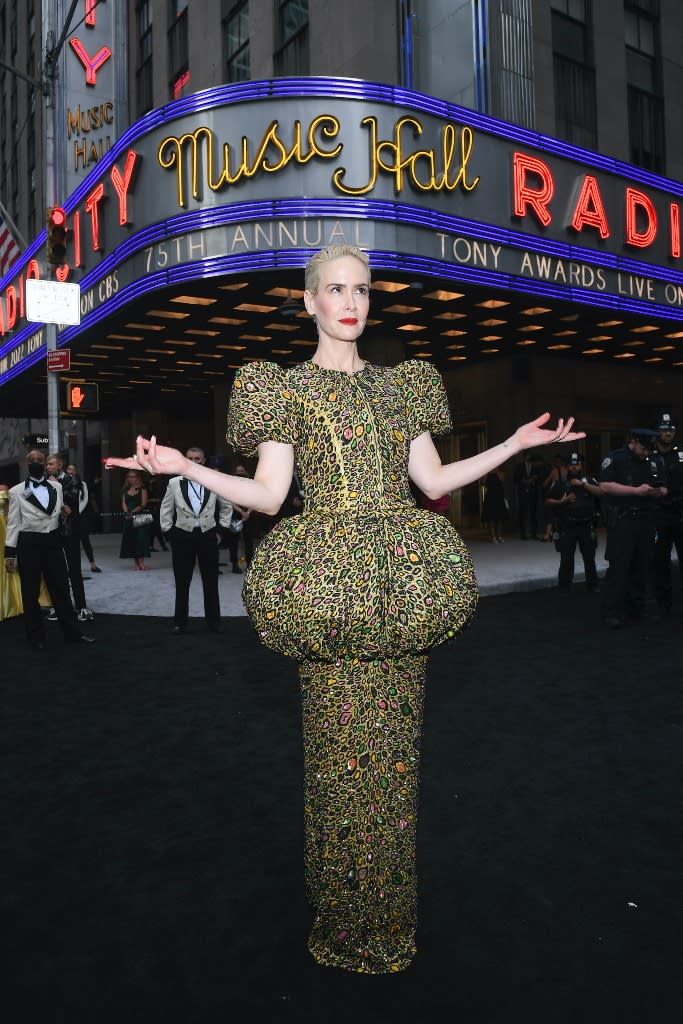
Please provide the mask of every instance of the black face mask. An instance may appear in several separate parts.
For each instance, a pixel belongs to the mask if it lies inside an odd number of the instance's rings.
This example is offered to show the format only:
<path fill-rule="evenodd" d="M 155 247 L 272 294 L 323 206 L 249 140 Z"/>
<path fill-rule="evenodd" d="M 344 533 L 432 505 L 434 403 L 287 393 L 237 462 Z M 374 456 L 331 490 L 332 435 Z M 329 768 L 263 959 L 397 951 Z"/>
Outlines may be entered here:
<path fill-rule="evenodd" d="M 36 462 L 32 462 L 28 464 L 28 473 L 31 478 L 35 480 L 39 480 L 43 478 L 45 474 L 44 464 Z"/>

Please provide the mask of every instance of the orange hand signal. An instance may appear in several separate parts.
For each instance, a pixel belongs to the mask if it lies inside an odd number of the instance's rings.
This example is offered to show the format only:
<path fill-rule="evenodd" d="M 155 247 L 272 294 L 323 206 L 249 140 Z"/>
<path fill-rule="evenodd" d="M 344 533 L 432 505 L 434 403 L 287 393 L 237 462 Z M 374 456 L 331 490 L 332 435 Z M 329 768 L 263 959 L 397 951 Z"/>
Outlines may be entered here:
<path fill-rule="evenodd" d="M 86 396 L 79 386 L 74 386 L 71 391 L 71 407 L 75 409 L 79 409 Z"/>

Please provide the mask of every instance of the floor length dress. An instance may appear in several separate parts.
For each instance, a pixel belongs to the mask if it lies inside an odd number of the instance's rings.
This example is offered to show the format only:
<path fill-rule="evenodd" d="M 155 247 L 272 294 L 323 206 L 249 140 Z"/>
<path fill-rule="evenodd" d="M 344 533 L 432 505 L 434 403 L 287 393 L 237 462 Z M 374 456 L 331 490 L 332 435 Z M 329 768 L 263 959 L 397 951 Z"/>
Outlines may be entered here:
<path fill-rule="evenodd" d="M 431 647 L 452 639 L 469 623 L 479 598 L 475 574 L 466 546 L 445 517 L 417 507 L 409 487 L 407 471 L 410 441 L 423 432 L 443 433 L 451 429 L 448 403 L 440 376 L 433 366 L 413 359 L 392 369 L 367 364 L 354 375 L 321 368 L 309 361 L 287 371 L 270 362 L 252 363 L 237 372 L 228 408 L 228 443 L 246 456 L 254 455 L 259 442 L 269 440 L 292 444 L 305 496 L 305 513 L 283 519 L 259 544 L 242 590 L 245 607 L 264 645 L 298 660 L 303 712 L 306 889 L 316 913 L 308 948 L 319 963 L 367 973 L 397 972 L 409 964 L 415 952 L 417 894 L 415 856 L 423 698 L 427 654 Z"/>
<path fill-rule="evenodd" d="M 142 559 L 150 556 L 150 541 L 151 527 L 147 525 L 140 527 L 135 527 L 132 520 L 124 519 L 119 558 L 129 558 Z M 141 500 L 140 491 L 130 495 L 126 490 L 123 496 L 129 513 L 140 506 Z"/>

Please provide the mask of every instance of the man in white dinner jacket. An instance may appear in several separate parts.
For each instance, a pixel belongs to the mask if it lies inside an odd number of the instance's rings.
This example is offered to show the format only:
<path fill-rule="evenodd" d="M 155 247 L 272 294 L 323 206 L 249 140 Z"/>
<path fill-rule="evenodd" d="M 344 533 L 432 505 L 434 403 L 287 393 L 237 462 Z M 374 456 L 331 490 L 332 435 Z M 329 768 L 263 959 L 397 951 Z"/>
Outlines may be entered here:
<path fill-rule="evenodd" d="M 208 628 L 214 632 L 222 632 L 218 583 L 218 527 L 225 529 L 229 526 L 232 514 L 232 504 L 205 488 L 181 476 L 170 478 L 160 509 L 160 524 L 162 534 L 170 539 L 172 550 L 172 562 L 176 591 L 172 633 L 178 635 L 185 632 L 189 613 L 189 591 L 195 565 L 198 561 L 203 589 L 205 618 Z M 203 466 L 206 460 L 204 451 L 195 445 L 186 450 L 186 458 Z"/>
<path fill-rule="evenodd" d="M 95 639 L 81 633 L 70 595 L 67 568 L 58 530 L 60 513 L 63 505 L 62 487 L 58 480 L 48 479 L 45 469 L 45 456 L 41 451 L 33 450 L 27 454 L 28 475 L 25 480 L 10 489 L 4 557 L 7 572 L 19 571 L 27 642 L 37 650 L 46 650 L 43 615 L 38 601 L 42 575 L 49 591 L 65 641 L 72 643 L 91 642 Z"/>

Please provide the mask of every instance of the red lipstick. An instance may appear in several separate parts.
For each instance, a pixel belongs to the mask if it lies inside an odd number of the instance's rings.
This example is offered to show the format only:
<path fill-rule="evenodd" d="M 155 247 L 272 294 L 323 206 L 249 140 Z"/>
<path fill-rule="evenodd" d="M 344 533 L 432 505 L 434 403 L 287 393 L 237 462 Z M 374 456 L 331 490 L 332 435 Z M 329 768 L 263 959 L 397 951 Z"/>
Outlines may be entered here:
<path fill-rule="evenodd" d="M 357 318 L 342 318 L 344 319 L 340 319 L 340 322 L 346 325 L 354 325 L 358 322 Z"/>

